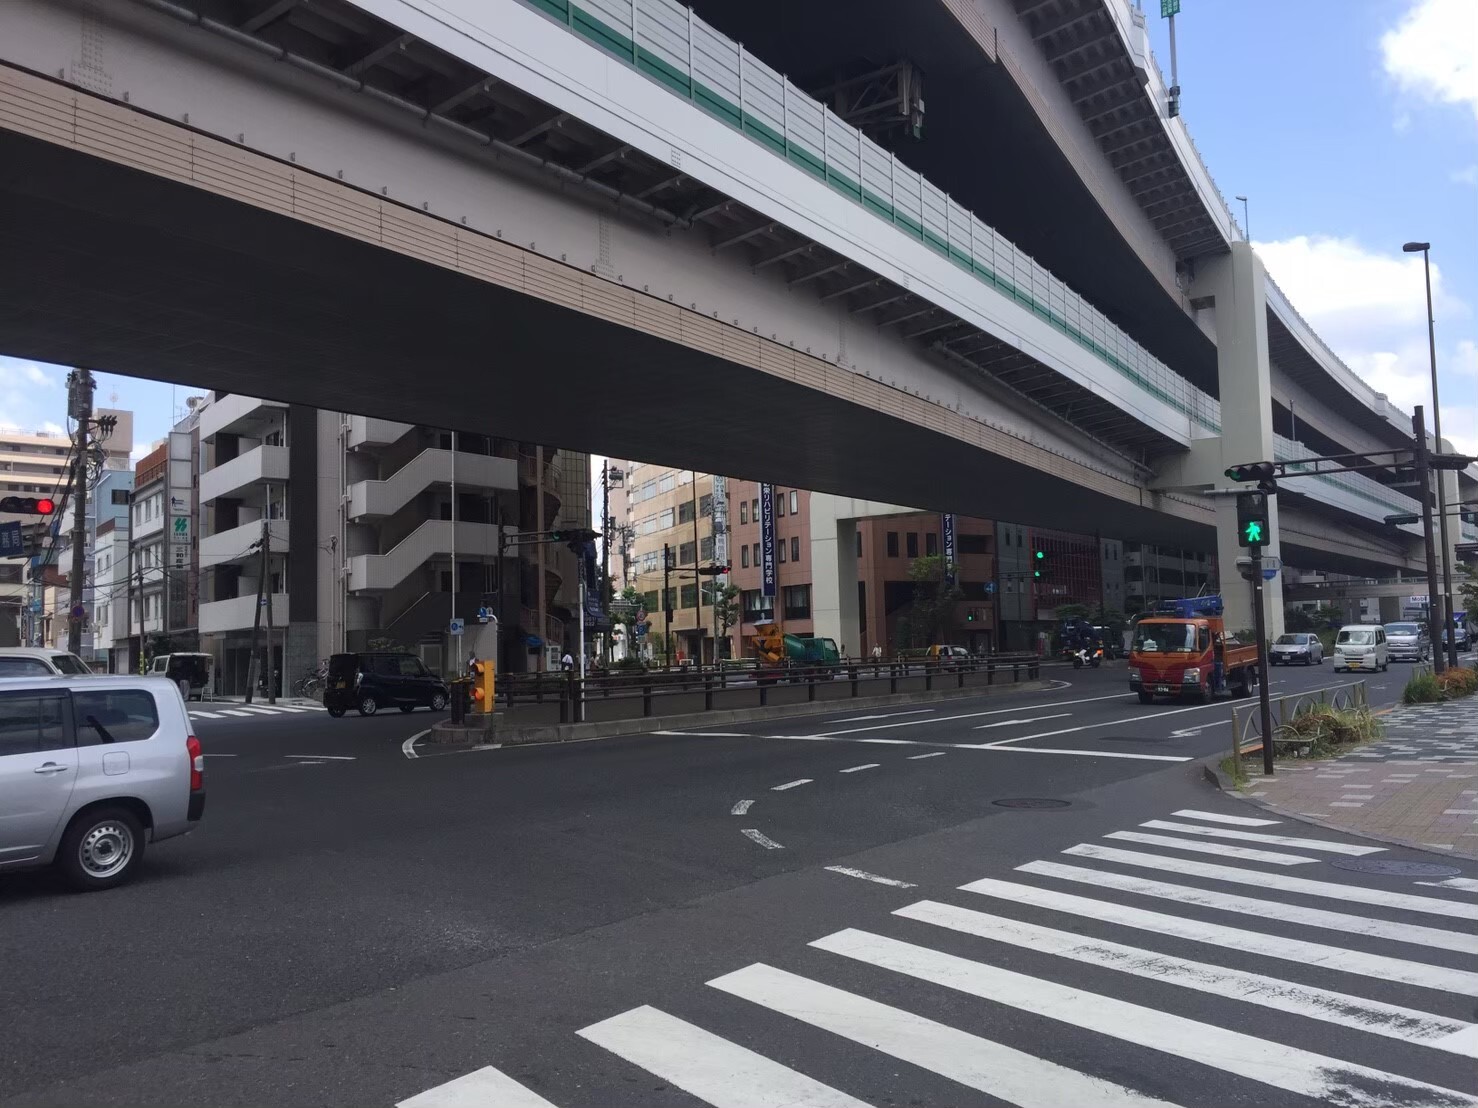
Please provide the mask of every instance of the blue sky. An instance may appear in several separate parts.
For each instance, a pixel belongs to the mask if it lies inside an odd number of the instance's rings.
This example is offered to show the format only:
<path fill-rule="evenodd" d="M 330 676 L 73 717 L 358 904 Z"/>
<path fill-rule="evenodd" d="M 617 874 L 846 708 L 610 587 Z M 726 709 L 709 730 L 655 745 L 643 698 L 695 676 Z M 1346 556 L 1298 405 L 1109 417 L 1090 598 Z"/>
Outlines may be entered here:
<path fill-rule="evenodd" d="M 1401 243 L 1414 239 L 1432 241 L 1444 433 L 1462 448 L 1478 454 L 1478 10 L 1478 0 L 1184 0 L 1176 25 L 1183 115 L 1223 194 L 1248 196 L 1252 237 L 1272 276 L 1345 362 L 1405 409 L 1430 400 L 1420 259 L 1401 254 Z M 0 425 L 42 428 L 63 423 L 65 370 L 0 356 Z M 104 375 L 97 401 L 134 410 L 139 452 L 165 432 L 192 389 Z M 1144 0 L 1156 53 L 1167 78 L 1170 70 L 1166 26 L 1155 0 Z"/>

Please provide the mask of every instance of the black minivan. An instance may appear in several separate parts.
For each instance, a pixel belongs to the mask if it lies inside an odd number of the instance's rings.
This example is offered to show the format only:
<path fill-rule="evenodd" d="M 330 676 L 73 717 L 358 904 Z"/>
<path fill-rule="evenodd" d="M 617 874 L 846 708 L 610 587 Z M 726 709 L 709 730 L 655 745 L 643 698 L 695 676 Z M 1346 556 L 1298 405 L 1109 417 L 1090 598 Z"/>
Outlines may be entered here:
<path fill-rule="evenodd" d="M 448 686 L 424 665 L 418 656 L 404 652 L 360 652 L 335 654 L 330 657 L 323 703 L 331 716 L 340 717 L 352 707 L 365 716 L 374 714 L 382 707 L 398 707 L 406 713 L 419 706 L 441 711 L 447 707 L 449 696 Z"/>

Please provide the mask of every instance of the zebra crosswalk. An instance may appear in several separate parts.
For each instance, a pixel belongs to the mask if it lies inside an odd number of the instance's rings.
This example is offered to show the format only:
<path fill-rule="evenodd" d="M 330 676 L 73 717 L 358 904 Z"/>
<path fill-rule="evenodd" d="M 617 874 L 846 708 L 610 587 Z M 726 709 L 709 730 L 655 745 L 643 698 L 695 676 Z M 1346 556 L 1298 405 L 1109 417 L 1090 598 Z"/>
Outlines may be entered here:
<path fill-rule="evenodd" d="M 207 702 L 211 707 L 187 707 L 191 720 L 202 719 L 214 720 L 260 718 L 271 716 L 285 716 L 327 712 L 321 704 L 311 703 L 246 704 L 235 702 Z"/>
<path fill-rule="evenodd" d="M 1323 868 L 1328 858 L 1356 858 L 1386 850 L 1272 820 L 1184 809 L 953 888 L 925 892 L 899 881 L 900 907 L 692 985 L 692 993 L 610 1014 L 573 1032 L 607 1058 L 621 1081 L 647 1081 L 715 1108 L 856 1108 L 891 1103 L 966 1104 L 977 1094 L 1029 1108 L 1112 1105 L 1330 1104 L 1361 1108 L 1478 1108 L 1478 964 L 1478 881 L 1400 881 Z M 592 1090 L 524 1065 L 515 1079 L 491 1065 L 398 1102 L 398 1108 L 560 1108 L 569 1104 L 632 1103 L 629 1086 Z M 859 1059 L 886 1061 L 891 1086 L 880 1090 Z M 776 1048 L 791 1035 L 820 1046 Z"/>

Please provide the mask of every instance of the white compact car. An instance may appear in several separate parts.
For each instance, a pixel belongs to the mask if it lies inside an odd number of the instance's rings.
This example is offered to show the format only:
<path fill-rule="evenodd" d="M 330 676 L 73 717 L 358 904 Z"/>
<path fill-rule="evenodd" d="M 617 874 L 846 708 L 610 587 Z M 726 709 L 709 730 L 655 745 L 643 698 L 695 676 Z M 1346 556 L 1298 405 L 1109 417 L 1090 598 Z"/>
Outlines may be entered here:
<path fill-rule="evenodd" d="M 205 795 L 201 744 L 193 735 L 180 691 L 167 679 L 135 676 L 42 677 L 0 678 L 0 871 L 54 864 L 73 885 L 86 891 L 121 884 L 137 871 L 147 844 L 193 831 L 203 814 Z"/>
<path fill-rule="evenodd" d="M 1385 671 L 1389 664 L 1389 647 L 1385 630 L 1382 625 L 1359 624 L 1343 626 L 1338 632 L 1333 651 L 1334 671 L 1349 670 Z"/>
<path fill-rule="evenodd" d="M 83 660 L 69 652 L 50 648 L 10 647 L 0 649 L 0 678 L 55 675 L 68 676 L 87 676 L 92 672 Z"/>

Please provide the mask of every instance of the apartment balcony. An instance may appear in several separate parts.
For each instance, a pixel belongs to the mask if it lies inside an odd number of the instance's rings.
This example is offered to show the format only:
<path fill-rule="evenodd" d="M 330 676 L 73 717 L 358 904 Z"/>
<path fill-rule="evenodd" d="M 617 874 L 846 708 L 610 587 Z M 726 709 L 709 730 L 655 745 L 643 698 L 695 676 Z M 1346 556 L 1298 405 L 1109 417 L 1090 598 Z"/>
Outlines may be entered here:
<path fill-rule="evenodd" d="M 234 598 L 200 603 L 198 613 L 198 630 L 202 634 L 248 631 L 253 627 L 258 601 L 256 592 Z M 284 593 L 271 594 L 271 616 L 274 627 L 285 628 L 288 622 L 288 595 Z M 266 626 L 267 608 L 262 605 L 262 627 Z"/>
<path fill-rule="evenodd" d="M 385 480 L 370 480 L 351 483 L 348 488 L 349 499 L 348 512 L 349 519 L 379 518 L 392 515 L 429 487 L 436 485 L 448 485 L 454 476 L 460 489 L 513 489 L 517 487 L 517 466 L 512 459 L 427 448 Z"/>
<path fill-rule="evenodd" d="M 225 497 L 241 498 L 255 486 L 262 486 L 268 483 L 286 483 L 289 470 L 289 452 L 287 447 L 263 445 L 202 473 L 199 484 L 200 499 L 203 504 Z"/>
<path fill-rule="evenodd" d="M 380 446 L 392 444 L 414 429 L 415 425 L 387 420 L 353 415 L 349 420 L 346 440 L 349 450 L 369 446 Z"/>
<path fill-rule="evenodd" d="M 201 538 L 199 542 L 199 564 L 201 569 L 223 564 L 244 562 L 258 556 L 255 548 L 262 535 L 261 521 L 257 520 Z M 276 555 L 289 553 L 289 530 L 288 521 L 284 519 L 274 519 L 269 522 L 271 552 Z"/>
<path fill-rule="evenodd" d="M 450 520 L 425 520 L 390 551 L 380 554 L 350 556 L 347 561 L 347 587 L 351 592 L 382 591 L 393 588 L 434 557 L 450 559 L 452 551 L 453 525 Z M 491 524 L 458 522 L 455 526 L 455 552 L 458 560 L 495 559 L 498 553 L 498 527 Z M 503 528 L 510 540 L 516 532 L 511 528 Z"/>
<path fill-rule="evenodd" d="M 226 433 L 241 435 L 250 438 L 260 438 L 271 431 L 282 427 L 288 407 L 285 403 L 237 394 L 232 394 L 213 401 L 201 409 L 198 427 L 201 441 L 212 441 L 217 434 Z"/>

